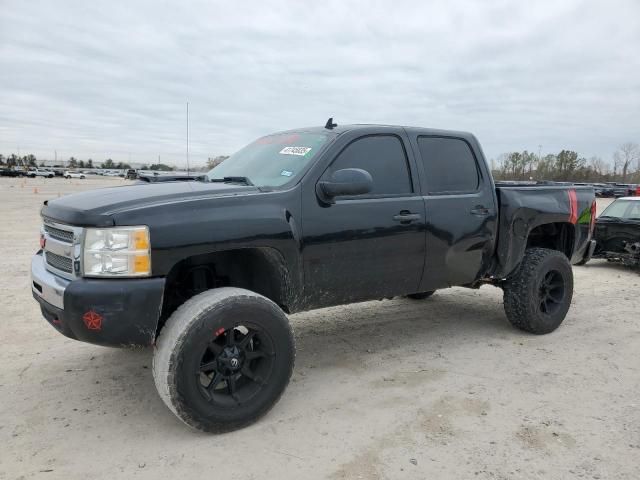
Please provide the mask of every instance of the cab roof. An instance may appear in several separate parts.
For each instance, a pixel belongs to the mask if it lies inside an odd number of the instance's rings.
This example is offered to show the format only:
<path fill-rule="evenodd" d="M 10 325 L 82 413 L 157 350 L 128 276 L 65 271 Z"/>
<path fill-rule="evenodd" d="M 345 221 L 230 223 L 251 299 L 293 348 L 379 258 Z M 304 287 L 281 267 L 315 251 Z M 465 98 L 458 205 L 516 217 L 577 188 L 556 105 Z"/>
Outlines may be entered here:
<path fill-rule="evenodd" d="M 449 130 L 401 125 L 373 124 L 349 124 L 341 125 L 339 124 L 331 129 L 319 126 L 300 128 L 277 132 L 274 134 L 299 133 L 334 133 L 338 135 L 351 131 L 358 130 L 365 134 L 367 133 L 378 132 L 387 130 L 392 131 L 399 128 L 404 129 L 409 133 L 417 133 L 425 135 L 442 135 L 453 136 L 463 138 L 475 138 L 472 133 L 464 131 Z"/>

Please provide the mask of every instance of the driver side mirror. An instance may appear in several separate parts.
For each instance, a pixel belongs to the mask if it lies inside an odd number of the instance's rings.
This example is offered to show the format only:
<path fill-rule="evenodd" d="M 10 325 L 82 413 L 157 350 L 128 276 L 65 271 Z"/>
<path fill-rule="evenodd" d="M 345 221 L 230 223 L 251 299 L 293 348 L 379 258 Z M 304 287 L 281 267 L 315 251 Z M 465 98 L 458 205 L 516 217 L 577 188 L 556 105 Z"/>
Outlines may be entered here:
<path fill-rule="evenodd" d="M 370 174 L 366 170 L 354 168 L 346 168 L 334 172 L 331 176 L 329 181 L 319 181 L 316 188 L 319 197 L 327 203 L 334 203 L 333 198 L 339 196 L 348 196 L 359 195 L 371 192 L 373 185 L 373 180 Z"/>

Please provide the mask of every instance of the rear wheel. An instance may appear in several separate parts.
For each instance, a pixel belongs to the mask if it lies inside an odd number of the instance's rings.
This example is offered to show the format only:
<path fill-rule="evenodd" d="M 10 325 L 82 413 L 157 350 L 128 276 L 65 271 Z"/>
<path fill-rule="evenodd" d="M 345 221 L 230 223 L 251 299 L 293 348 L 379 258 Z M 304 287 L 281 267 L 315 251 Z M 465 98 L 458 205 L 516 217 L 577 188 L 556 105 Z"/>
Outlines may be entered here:
<path fill-rule="evenodd" d="M 545 334 L 553 331 L 561 325 L 570 307 L 573 291 L 573 274 L 570 262 L 565 255 L 558 251 L 541 248 L 533 248 L 526 251 L 523 260 L 515 273 L 509 277 L 503 286 L 504 294 L 504 307 L 508 319 L 515 327 L 534 334 Z"/>
<path fill-rule="evenodd" d="M 293 368 L 295 353 L 293 335 L 286 315 L 274 302 L 253 292 L 237 288 L 219 288 L 202 293 L 185 302 L 168 320 L 157 341 L 153 361 L 154 380 L 159 393 L 166 405 L 184 422 L 191 427 L 208 432 L 222 432 L 237 429 L 253 422 L 263 415 L 275 404 L 288 384 Z"/>

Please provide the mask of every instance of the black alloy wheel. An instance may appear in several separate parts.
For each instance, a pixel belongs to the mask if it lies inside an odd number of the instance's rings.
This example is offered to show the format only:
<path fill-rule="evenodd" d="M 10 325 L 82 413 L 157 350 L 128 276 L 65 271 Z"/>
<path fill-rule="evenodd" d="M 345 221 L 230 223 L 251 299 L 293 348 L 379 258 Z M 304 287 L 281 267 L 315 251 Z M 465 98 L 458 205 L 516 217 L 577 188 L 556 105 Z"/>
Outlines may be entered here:
<path fill-rule="evenodd" d="M 504 306 L 506 315 L 511 324 L 520 329 L 535 334 L 544 334 L 552 332 L 560 326 L 565 318 L 570 307 L 573 293 L 573 274 L 571 265 L 567 256 L 563 253 L 556 250 L 535 247 L 526 250 L 520 265 L 506 280 L 502 285 L 504 293 Z"/>
<path fill-rule="evenodd" d="M 274 345 L 269 336 L 256 325 L 248 327 L 240 325 L 224 330 L 220 329 L 216 338 L 209 342 L 201 355 L 200 364 L 196 372 L 199 389 L 204 398 L 209 402 L 220 407 L 227 407 L 235 404 L 240 405 L 247 402 L 267 385 L 273 370 Z"/>
<path fill-rule="evenodd" d="M 203 431 L 220 433 L 243 427 L 255 421 L 270 410 L 283 393 L 290 379 L 295 359 L 295 347 L 292 329 L 283 310 L 271 300 L 254 292 L 234 287 L 223 287 L 203 292 L 187 300 L 170 316 L 159 335 L 154 351 L 153 370 L 154 380 L 160 396 L 173 413 L 190 426 Z"/>
<path fill-rule="evenodd" d="M 539 288 L 540 309 L 541 313 L 550 315 L 556 313 L 558 310 L 564 303 L 565 289 L 565 282 L 560 272 L 551 269 L 543 278 Z"/>

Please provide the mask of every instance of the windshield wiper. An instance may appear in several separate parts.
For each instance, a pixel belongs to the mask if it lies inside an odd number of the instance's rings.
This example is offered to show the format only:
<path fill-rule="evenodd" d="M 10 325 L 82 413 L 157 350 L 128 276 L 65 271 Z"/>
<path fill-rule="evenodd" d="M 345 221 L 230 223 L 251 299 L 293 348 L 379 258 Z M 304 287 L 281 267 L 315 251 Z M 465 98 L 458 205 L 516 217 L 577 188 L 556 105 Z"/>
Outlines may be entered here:
<path fill-rule="evenodd" d="M 622 222 L 625 220 L 621 219 L 623 218 L 606 215 L 600 215 L 600 216 L 596 218 L 601 219 L 607 219 L 615 221 Z"/>
<path fill-rule="evenodd" d="M 249 186 L 255 186 L 248 177 L 244 176 L 228 176 L 222 178 L 210 179 L 210 182 L 231 183 L 236 183 L 243 184 Z"/>

